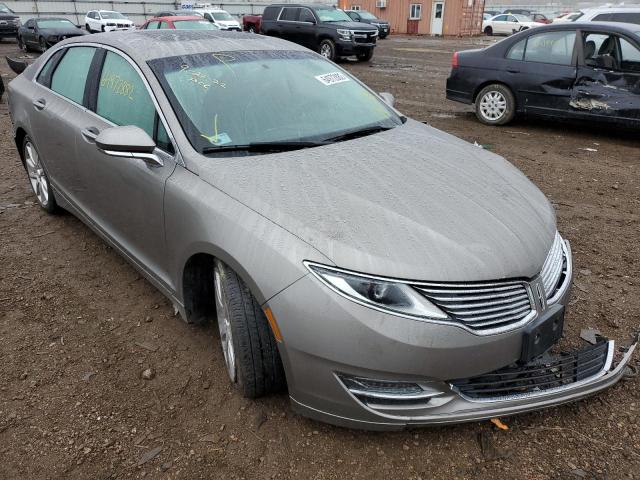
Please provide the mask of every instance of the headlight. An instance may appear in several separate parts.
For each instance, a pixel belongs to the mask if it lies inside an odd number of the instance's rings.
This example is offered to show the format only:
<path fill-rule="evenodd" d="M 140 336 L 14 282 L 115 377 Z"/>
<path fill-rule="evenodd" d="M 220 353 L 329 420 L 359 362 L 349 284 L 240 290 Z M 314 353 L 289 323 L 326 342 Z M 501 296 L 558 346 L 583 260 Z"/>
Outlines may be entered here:
<path fill-rule="evenodd" d="M 427 319 L 442 320 L 448 318 L 446 314 L 431 303 L 408 284 L 398 281 L 377 277 L 373 277 L 336 268 L 310 262 L 304 262 L 306 267 L 319 279 L 326 285 L 337 293 L 357 303 L 388 313 L 420 319 Z"/>
<path fill-rule="evenodd" d="M 339 35 L 340 39 L 348 41 L 352 39 L 353 35 L 353 31 L 346 29 L 337 29 L 337 34 Z"/>

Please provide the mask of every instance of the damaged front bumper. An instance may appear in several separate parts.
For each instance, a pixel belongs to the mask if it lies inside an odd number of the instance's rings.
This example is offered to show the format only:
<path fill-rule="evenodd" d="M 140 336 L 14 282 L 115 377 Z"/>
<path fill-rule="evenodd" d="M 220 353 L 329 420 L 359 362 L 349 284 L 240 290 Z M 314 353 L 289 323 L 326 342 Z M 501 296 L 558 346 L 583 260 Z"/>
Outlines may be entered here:
<path fill-rule="evenodd" d="M 344 426 L 374 430 L 395 430 L 418 425 L 456 423 L 508 416 L 576 401 L 612 386 L 622 378 L 638 342 L 637 334 L 630 346 L 616 349 L 614 341 L 601 338 L 596 344 L 574 352 L 555 355 L 548 354 L 525 365 L 514 365 L 472 378 L 432 383 L 382 382 L 363 378 L 336 375 L 338 381 L 350 396 L 367 411 L 378 418 L 354 418 L 342 417 L 317 410 L 292 399 L 293 407 L 300 413 L 327 422 Z"/>

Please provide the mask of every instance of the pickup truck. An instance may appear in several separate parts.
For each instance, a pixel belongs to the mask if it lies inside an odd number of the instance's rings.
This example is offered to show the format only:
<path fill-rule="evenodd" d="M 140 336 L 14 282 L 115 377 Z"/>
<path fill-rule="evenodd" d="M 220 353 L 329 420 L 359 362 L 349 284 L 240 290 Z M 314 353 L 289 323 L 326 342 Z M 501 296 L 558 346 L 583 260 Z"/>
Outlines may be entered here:
<path fill-rule="evenodd" d="M 319 53 L 329 60 L 334 60 L 340 57 L 356 56 L 359 61 L 368 61 L 372 58 L 378 35 L 378 28 L 367 23 L 355 22 L 343 11 L 332 6 L 321 4 L 274 4 L 265 8 L 261 21 L 261 33 L 270 36 L 274 36 L 297 43 Z"/>
<path fill-rule="evenodd" d="M 261 26 L 262 15 L 243 15 L 242 20 L 243 31 L 253 33 L 259 33 Z"/>

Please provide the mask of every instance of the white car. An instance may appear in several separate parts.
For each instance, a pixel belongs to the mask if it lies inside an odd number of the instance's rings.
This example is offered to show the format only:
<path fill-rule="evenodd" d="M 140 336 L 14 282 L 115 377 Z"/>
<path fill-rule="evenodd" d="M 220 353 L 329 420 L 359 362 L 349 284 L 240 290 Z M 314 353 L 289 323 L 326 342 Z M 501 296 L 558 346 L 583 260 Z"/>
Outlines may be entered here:
<path fill-rule="evenodd" d="M 597 22 L 616 22 L 640 24 L 640 7 L 605 7 L 591 8 L 583 10 L 580 15 L 575 16 L 572 20 L 582 22 L 596 21 Z"/>
<path fill-rule="evenodd" d="M 503 34 L 510 35 L 519 31 L 540 26 L 542 24 L 534 21 L 529 17 L 518 14 L 499 14 L 492 18 L 483 22 L 482 28 L 484 33 L 488 35 Z"/>
<path fill-rule="evenodd" d="M 105 32 L 119 30 L 134 30 L 135 28 L 133 21 L 129 20 L 122 14 L 116 11 L 98 10 L 88 11 L 85 17 L 85 27 L 88 32 Z"/>
<path fill-rule="evenodd" d="M 204 18 L 217 26 L 222 30 L 229 30 L 242 31 L 240 23 L 225 10 L 215 8 L 199 7 L 195 7 L 193 12 L 204 17 Z"/>
<path fill-rule="evenodd" d="M 552 20 L 552 23 L 560 23 L 576 21 L 579 18 L 585 14 L 581 11 L 574 11 L 572 12 L 566 13 L 561 15 L 557 17 Z"/>

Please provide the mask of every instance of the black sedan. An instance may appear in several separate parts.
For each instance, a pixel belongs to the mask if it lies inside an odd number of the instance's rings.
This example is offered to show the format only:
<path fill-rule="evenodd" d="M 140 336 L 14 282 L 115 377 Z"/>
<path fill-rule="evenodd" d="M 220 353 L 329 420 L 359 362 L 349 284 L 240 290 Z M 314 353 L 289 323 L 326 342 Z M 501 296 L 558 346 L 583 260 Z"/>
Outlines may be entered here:
<path fill-rule="evenodd" d="M 448 99 L 475 105 L 475 112 L 481 122 L 491 125 L 503 125 L 512 120 L 517 113 L 563 118 L 615 122 L 636 127 L 640 126 L 640 26 L 618 23 L 575 23 L 571 22 L 543 26 L 518 33 L 485 49 L 456 52 L 453 57 L 451 73 L 447 81 L 446 94 Z"/>
<path fill-rule="evenodd" d="M 19 28 L 17 37 L 20 48 L 27 51 L 34 49 L 38 49 L 43 52 L 51 46 L 64 39 L 87 34 L 84 30 L 78 27 L 69 20 L 62 18 L 37 18 L 29 20 Z"/>
<path fill-rule="evenodd" d="M 380 19 L 371 13 L 367 11 L 363 10 L 344 10 L 355 22 L 360 22 L 367 23 L 373 25 L 377 27 L 379 32 L 378 38 L 383 39 L 387 37 L 390 32 L 390 26 L 389 22 Z"/>

